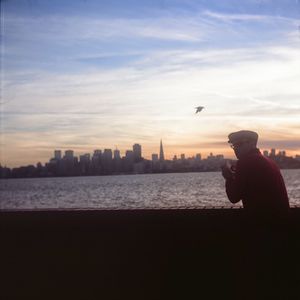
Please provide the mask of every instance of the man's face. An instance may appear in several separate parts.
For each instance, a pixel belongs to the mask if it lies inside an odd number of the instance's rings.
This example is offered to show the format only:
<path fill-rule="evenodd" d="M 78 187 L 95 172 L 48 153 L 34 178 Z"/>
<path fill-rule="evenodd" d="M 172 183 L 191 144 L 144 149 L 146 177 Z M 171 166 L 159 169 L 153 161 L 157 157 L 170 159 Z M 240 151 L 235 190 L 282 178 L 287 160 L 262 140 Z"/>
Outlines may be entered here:
<path fill-rule="evenodd" d="M 249 153 L 249 151 L 255 148 L 253 144 L 248 141 L 241 141 L 231 144 L 231 148 L 232 147 L 237 158 L 239 159 L 243 157 Z"/>

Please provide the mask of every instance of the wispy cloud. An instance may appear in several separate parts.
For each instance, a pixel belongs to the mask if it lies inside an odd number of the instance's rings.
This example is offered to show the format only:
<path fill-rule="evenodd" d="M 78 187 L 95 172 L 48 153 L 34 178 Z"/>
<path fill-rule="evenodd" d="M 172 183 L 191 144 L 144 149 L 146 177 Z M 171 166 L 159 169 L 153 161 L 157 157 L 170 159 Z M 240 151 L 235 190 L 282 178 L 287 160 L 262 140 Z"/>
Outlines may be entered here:
<path fill-rule="evenodd" d="M 208 25 L 200 22 L 195 22 L 182 17 L 175 17 L 135 18 L 113 18 L 105 19 L 77 16 L 45 16 L 38 18 L 22 17 L 10 15 L 5 17 L 4 22 L 4 34 L 9 38 L 14 38 L 18 37 L 28 41 L 39 40 L 48 43 L 53 42 L 56 44 L 66 45 L 68 42 L 106 40 L 108 43 L 110 38 L 124 38 L 128 39 L 143 38 L 151 38 L 161 40 L 196 41 L 201 40 L 204 35 L 206 35 L 205 29 L 208 29 Z"/>
<path fill-rule="evenodd" d="M 263 22 L 275 22 L 273 21 L 282 22 L 296 24 L 299 22 L 296 18 L 283 16 L 279 15 L 269 14 L 263 14 L 259 13 L 253 14 L 249 14 L 243 13 L 245 14 L 237 13 L 222 13 L 208 10 L 204 10 L 203 14 L 209 17 L 220 20 L 225 22 L 232 21 L 242 21 Z"/>
<path fill-rule="evenodd" d="M 82 15 L 44 15 L 40 17 L 34 17 L 14 15 L 4 15 L 3 40 L 5 45 L 3 54 L 6 60 L 19 58 L 30 59 L 34 62 L 38 61 L 41 66 L 46 62 L 42 60 L 45 56 L 51 58 L 46 65 L 58 63 L 66 64 L 65 58 L 69 59 L 73 57 L 102 57 L 106 54 L 121 48 L 120 55 L 127 51 L 142 52 L 148 49 L 170 48 L 178 46 L 188 46 L 199 47 L 199 43 L 206 45 L 214 43 L 215 47 L 221 47 L 227 43 L 237 44 L 245 43 L 248 37 L 247 44 L 251 43 L 255 46 L 260 41 L 266 41 L 266 35 L 275 39 L 286 37 L 288 31 L 289 35 L 292 28 L 298 25 L 298 21 L 291 18 L 264 15 L 232 14 L 220 13 L 206 10 L 187 15 L 179 13 L 175 14 L 156 15 L 152 17 L 138 18 L 122 18 L 118 17 L 112 18 L 106 18 L 86 17 Z M 233 23 L 240 20 L 252 20 L 259 23 L 267 21 L 271 23 L 257 35 L 257 27 L 247 27 L 247 31 L 239 24 Z M 229 26 L 224 27 L 220 20 L 234 22 Z M 251 34 L 256 34 L 255 40 Z M 157 39 L 160 43 L 155 42 Z M 173 40 L 174 44 L 170 44 Z"/>
<path fill-rule="evenodd" d="M 210 17 L 224 21 L 262 21 L 269 20 L 270 18 L 270 16 L 255 14 L 257 15 L 249 14 L 236 14 L 220 13 L 207 10 L 203 12 L 203 14 L 209 17 Z M 272 18 L 274 18 L 273 15 Z"/>
<path fill-rule="evenodd" d="M 8 115 L 14 113 L 50 115 L 57 114 L 62 115 L 90 115 L 92 119 L 107 115 L 124 119 L 138 115 L 142 116 L 145 120 L 159 116 L 174 116 L 186 118 L 191 110 L 184 104 L 189 103 L 190 107 L 194 107 L 199 101 L 207 103 L 208 107 L 207 114 L 211 117 L 216 116 L 227 115 L 231 117 L 237 113 L 258 116 L 264 114 L 271 116 L 277 114 L 282 116 L 291 113 L 297 113 L 298 106 L 286 100 L 292 98 L 288 95 L 293 92 L 292 101 L 300 94 L 297 83 L 299 72 L 296 66 L 300 61 L 293 48 L 280 48 L 282 50 L 271 48 L 259 49 L 236 49 L 213 51 L 202 51 L 154 52 L 148 58 L 129 67 L 115 70 L 91 71 L 81 74 L 68 74 L 61 75 L 41 74 L 38 79 L 13 86 L 15 100 L 4 106 L 3 110 Z M 10 97 L 10 91 L 9 84 L 4 91 L 4 95 Z M 282 100 L 273 95 L 282 95 Z M 242 100 L 244 109 L 239 105 Z M 27 105 L 22 105 L 22 98 Z M 259 53 L 257 58 L 254 53 Z"/>
<path fill-rule="evenodd" d="M 262 148 L 264 148 L 268 149 L 273 148 L 285 150 L 285 149 L 294 150 L 294 149 L 297 150 L 300 148 L 300 143 L 299 139 L 282 139 L 278 140 L 260 140 L 260 143 L 259 143 Z"/>

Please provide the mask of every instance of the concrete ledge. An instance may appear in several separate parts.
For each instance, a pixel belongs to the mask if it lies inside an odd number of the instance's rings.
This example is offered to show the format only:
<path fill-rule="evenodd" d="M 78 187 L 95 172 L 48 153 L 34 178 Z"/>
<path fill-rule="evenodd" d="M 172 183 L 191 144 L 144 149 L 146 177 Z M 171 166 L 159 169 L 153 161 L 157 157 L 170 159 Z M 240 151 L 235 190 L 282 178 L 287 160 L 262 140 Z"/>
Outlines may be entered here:
<path fill-rule="evenodd" d="M 267 220 L 259 222 L 248 217 L 242 209 L 185 209 L 151 210 L 84 210 L 0 211 L 1 245 L 2 273 L 4 277 L 2 294 L 5 299 L 27 298 L 34 299 L 70 299 L 192 299 L 196 298 L 235 299 L 257 299 L 261 296 L 266 299 L 270 296 L 285 296 L 279 299 L 289 299 L 298 293 L 299 282 L 300 224 L 300 209 L 292 208 L 287 223 L 271 224 Z"/>

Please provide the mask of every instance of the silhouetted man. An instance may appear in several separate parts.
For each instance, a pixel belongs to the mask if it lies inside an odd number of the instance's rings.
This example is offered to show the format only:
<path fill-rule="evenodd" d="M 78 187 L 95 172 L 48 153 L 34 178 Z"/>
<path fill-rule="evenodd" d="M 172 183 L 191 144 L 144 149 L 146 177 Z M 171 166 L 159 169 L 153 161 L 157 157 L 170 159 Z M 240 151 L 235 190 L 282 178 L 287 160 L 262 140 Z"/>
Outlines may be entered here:
<path fill-rule="evenodd" d="M 236 166 L 231 166 L 227 165 L 222 167 L 222 174 L 226 181 L 226 192 L 229 199 L 232 203 L 236 203 L 242 200 L 243 206 L 248 212 L 261 213 L 268 215 L 281 215 L 287 213 L 289 208 L 289 202 L 285 184 L 279 169 L 273 161 L 262 155 L 257 147 L 258 134 L 256 132 L 244 130 L 232 133 L 228 135 L 230 145 L 233 149 L 238 160 Z"/>

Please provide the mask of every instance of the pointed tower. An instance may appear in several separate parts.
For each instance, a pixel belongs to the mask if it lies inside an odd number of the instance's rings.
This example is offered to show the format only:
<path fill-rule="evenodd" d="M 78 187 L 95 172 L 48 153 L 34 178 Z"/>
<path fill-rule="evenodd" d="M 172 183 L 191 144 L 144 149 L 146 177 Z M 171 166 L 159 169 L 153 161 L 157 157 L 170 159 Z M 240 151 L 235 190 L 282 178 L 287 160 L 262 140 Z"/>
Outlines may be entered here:
<path fill-rule="evenodd" d="M 160 142 L 160 151 L 159 158 L 160 162 L 163 162 L 164 160 L 164 154 L 163 150 L 162 139 Z"/>

